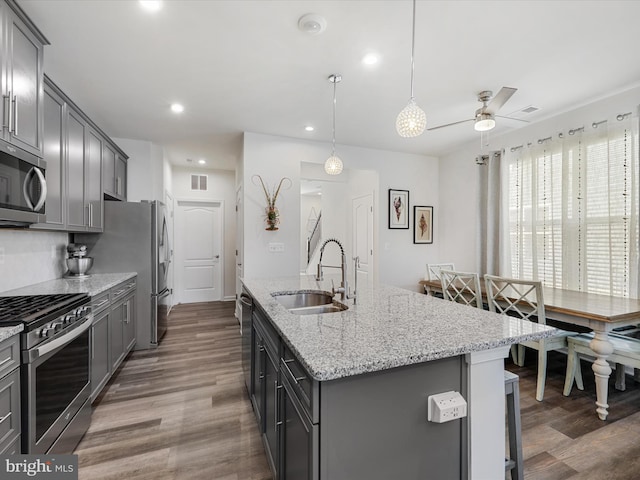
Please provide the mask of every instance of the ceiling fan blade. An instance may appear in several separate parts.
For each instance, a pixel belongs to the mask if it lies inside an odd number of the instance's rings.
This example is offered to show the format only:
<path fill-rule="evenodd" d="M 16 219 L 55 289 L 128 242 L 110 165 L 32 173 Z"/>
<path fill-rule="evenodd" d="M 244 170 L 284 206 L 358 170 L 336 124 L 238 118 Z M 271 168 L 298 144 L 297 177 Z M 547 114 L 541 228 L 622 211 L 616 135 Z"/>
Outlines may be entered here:
<path fill-rule="evenodd" d="M 520 119 L 512 117 L 503 116 L 497 115 L 495 115 L 495 117 L 500 118 L 502 118 L 517 121 L 526 123 L 530 123 L 530 121 Z"/>
<path fill-rule="evenodd" d="M 488 113 L 496 113 L 511 97 L 517 90 L 516 88 L 506 87 L 502 87 L 500 91 L 494 96 L 487 106 L 486 111 Z"/>
<path fill-rule="evenodd" d="M 474 119 L 468 119 L 460 121 L 459 121 L 438 126 L 430 128 L 427 128 L 428 131 L 439 129 L 446 127 L 455 125 L 472 121 L 476 120 Z"/>

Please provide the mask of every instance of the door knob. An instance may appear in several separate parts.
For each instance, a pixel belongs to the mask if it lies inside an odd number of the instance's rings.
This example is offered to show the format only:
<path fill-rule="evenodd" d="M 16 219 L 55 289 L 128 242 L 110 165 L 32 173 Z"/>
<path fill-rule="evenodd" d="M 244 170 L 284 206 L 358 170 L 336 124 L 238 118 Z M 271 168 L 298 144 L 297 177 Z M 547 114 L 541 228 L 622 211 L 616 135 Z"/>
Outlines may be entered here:
<path fill-rule="evenodd" d="M 215 258 L 218 259 L 220 258 L 220 255 L 216 255 Z"/>

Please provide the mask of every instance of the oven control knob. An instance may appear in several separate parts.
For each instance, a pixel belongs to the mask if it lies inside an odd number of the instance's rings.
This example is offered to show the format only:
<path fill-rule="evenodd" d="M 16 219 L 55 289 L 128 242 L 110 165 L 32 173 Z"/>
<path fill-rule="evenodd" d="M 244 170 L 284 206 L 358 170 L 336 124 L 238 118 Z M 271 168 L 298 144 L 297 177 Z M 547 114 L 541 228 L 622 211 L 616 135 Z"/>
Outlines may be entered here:
<path fill-rule="evenodd" d="M 63 320 L 58 320 L 51 323 L 49 328 L 53 330 L 54 332 L 62 329 L 64 322 Z"/>
<path fill-rule="evenodd" d="M 45 338 L 49 336 L 55 329 L 49 325 L 40 330 L 40 336 L 43 338 Z"/>
<path fill-rule="evenodd" d="M 70 324 L 74 322 L 75 320 L 75 315 L 71 314 L 68 314 L 64 316 L 63 321 L 64 324 Z"/>

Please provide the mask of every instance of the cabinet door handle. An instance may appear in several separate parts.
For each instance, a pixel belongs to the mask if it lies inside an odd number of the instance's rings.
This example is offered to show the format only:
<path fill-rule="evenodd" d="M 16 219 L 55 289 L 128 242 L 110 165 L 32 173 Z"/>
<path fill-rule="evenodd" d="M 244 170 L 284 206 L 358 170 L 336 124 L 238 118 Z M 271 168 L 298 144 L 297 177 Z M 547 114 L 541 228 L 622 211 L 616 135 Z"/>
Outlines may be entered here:
<path fill-rule="evenodd" d="M 278 385 L 277 380 L 275 380 L 274 383 L 274 416 L 275 420 L 274 425 L 274 431 L 277 432 L 277 430 L 278 426 L 282 423 L 278 419 L 278 390 L 283 387 Z"/>
<path fill-rule="evenodd" d="M 3 101 L 3 112 L 2 125 L 3 131 L 6 127 L 10 132 L 11 113 L 11 109 L 10 95 L 2 95 Z M 7 120 L 5 124 L 5 119 Z"/>
<path fill-rule="evenodd" d="M 6 363 L 12 360 L 12 357 L 10 356 L 6 358 L 0 362 L 0 367 Z"/>
<path fill-rule="evenodd" d="M 91 340 L 90 344 L 91 352 L 91 357 L 92 361 L 95 357 L 94 356 L 95 353 L 94 342 L 94 340 L 95 331 L 92 327 L 91 331 L 91 335 L 90 340 Z"/>
<path fill-rule="evenodd" d="M 13 120 L 13 109 L 11 103 L 11 99 L 12 95 L 10 90 L 8 93 L 8 100 L 9 98 L 8 107 L 8 129 L 9 133 L 11 133 Z"/>
<path fill-rule="evenodd" d="M 18 136 L 18 108 L 17 95 L 14 95 L 13 103 L 14 105 L 14 125 L 13 130 L 16 137 Z"/>

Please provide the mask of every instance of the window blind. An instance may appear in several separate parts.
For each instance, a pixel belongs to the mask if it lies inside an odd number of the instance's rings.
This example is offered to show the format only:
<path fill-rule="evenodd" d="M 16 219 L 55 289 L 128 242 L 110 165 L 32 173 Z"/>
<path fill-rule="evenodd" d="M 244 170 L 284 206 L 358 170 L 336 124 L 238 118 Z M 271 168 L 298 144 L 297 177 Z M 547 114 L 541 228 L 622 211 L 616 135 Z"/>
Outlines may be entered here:
<path fill-rule="evenodd" d="M 581 132 L 576 135 L 528 148 L 519 149 L 507 158 L 509 246 L 511 274 L 514 278 L 535 279 L 542 281 L 544 285 L 610 295 L 638 297 L 638 178 L 639 166 L 638 143 L 638 118 L 633 118 L 590 133 Z"/>

